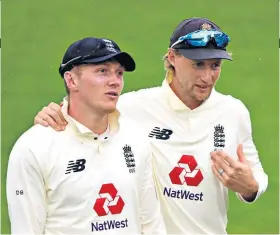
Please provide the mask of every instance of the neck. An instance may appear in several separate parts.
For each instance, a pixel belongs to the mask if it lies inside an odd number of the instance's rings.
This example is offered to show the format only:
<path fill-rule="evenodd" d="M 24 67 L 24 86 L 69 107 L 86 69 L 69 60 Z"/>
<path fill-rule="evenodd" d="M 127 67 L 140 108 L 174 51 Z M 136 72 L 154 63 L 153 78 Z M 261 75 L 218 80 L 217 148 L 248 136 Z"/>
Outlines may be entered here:
<path fill-rule="evenodd" d="M 189 95 L 181 91 L 184 90 L 179 88 L 183 86 L 182 85 L 177 78 L 173 75 L 173 78 L 171 84 L 170 82 L 170 86 L 173 91 L 176 95 L 188 108 L 192 110 L 198 107 L 202 104 L 204 100 L 200 101 L 201 100 L 197 100 Z"/>
<path fill-rule="evenodd" d="M 106 113 L 94 112 L 89 106 L 84 103 L 86 102 L 79 102 L 78 99 L 73 99 L 70 95 L 69 99 L 69 103 L 68 112 L 69 116 L 70 116 L 83 125 L 90 129 L 93 133 L 97 134 L 101 134 L 105 132 L 108 126 L 108 114 Z"/>

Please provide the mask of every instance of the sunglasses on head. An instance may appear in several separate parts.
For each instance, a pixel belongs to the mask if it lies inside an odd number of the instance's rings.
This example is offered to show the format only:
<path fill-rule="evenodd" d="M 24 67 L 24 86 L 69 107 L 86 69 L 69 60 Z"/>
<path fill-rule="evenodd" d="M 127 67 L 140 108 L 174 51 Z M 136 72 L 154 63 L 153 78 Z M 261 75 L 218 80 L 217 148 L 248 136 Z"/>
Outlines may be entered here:
<path fill-rule="evenodd" d="M 173 48 L 177 45 L 181 43 L 184 43 L 194 47 L 206 47 L 209 42 L 214 42 L 218 48 L 223 48 L 227 46 L 230 41 L 230 40 L 229 36 L 222 32 L 214 30 L 199 30 L 190 33 L 184 36 L 182 36 L 173 44 L 172 44 L 171 48 Z"/>
<path fill-rule="evenodd" d="M 62 63 L 60 67 L 61 70 L 65 69 L 67 67 L 72 65 L 72 66 L 76 64 L 78 64 L 83 61 L 87 59 L 92 57 L 92 58 L 100 56 L 98 54 L 100 53 L 96 53 L 97 51 L 101 49 L 101 45 L 99 44 L 90 52 L 91 53 L 86 55 L 80 56 L 76 56 L 78 57 L 73 58 L 65 63 L 64 64 Z"/>

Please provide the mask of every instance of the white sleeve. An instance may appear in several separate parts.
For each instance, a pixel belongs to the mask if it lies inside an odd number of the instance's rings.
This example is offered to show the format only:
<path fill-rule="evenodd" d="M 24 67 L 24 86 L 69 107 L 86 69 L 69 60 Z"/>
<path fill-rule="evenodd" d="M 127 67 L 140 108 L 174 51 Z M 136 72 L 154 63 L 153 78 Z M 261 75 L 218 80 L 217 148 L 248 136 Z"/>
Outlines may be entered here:
<path fill-rule="evenodd" d="M 147 159 L 145 163 L 145 169 L 141 174 L 141 178 L 139 190 L 140 198 L 140 217 L 142 228 L 142 234 L 166 234 L 166 230 L 162 215 L 161 213 L 159 199 L 158 199 L 154 182 L 152 171 L 152 167 L 151 154 Z"/>
<path fill-rule="evenodd" d="M 133 91 L 126 93 L 121 95 L 119 99 L 117 104 L 117 108 L 121 113 L 123 115 L 127 117 L 131 118 L 136 121 L 133 117 L 138 114 L 136 114 L 134 115 L 135 111 L 137 112 L 138 103 L 137 96 L 137 92 Z"/>
<path fill-rule="evenodd" d="M 38 163 L 31 149 L 29 148 L 27 143 L 21 139 L 19 139 L 13 148 L 10 156 L 8 165 L 6 186 L 9 217 L 11 224 L 11 234 L 43 234 L 46 218 L 46 196 L 43 177 Z"/>
<path fill-rule="evenodd" d="M 242 104 L 243 105 L 241 115 L 239 133 L 239 143 L 243 144 L 243 151 L 246 158 L 253 172 L 254 177 L 257 182 L 259 186 L 258 192 L 257 193 L 255 199 L 251 201 L 246 201 L 238 192 L 237 194 L 238 198 L 242 201 L 247 203 L 251 203 L 255 201 L 266 191 L 268 184 L 268 177 L 266 173 L 264 171 L 260 160 L 258 154 L 258 152 L 252 138 L 252 130 L 250 116 L 249 112 L 245 106 L 246 105 Z"/>
<path fill-rule="evenodd" d="M 121 114 L 127 118 L 131 119 L 135 122 L 140 124 L 145 120 L 147 119 L 146 112 L 147 111 L 144 111 L 145 106 L 146 108 L 144 99 L 139 92 L 132 91 L 121 95 L 118 101 L 117 108 L 120 112 Z"/>

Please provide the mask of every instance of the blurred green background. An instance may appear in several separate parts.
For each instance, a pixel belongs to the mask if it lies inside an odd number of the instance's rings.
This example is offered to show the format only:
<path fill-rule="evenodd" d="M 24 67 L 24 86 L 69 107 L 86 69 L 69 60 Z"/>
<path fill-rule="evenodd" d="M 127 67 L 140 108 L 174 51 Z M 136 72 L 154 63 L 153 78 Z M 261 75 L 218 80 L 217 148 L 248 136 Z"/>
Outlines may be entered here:
<path fill-rule="evenodd" d="M 216 88 L 221 92 L 232 95 L 243 100 L 251 112 L 254 140 L 258 148 L 264 168 L 269 176 L 269 186 L 267 191 L 255 204 L 247 205 L 241 202 L 231 192 L 230 197 L 228 232 L 236 234 L 279 234 L 279 176 L 278 172 L 279 164 L 279 125 L 278 68 L 279 64 L 278 51 L 278 1 L 242 0 L 227 1 L 221 0 L 184 1 L 180 0 L 136 0 L 132 1 L 124 0 L 105 0 L 101 1 L 93 0 L 24 0 L 20 1 L 12 0 L 2 0 L 2 97 L 1 116 L 2 120 L 1 159 L 1 173 L 2 181 L 1 192 L 2 212 L 1 217 L 2 233 L 10 233 L 6 203 L 5 184 L 7 162 L 10 151 L 17 138 L 28 128 L 32 125 L 34 117 L 39 110 L 51 101 L 60 102 L 65 94 L 63 82 L 59 76 L 57 70 L 63 54 L 70 43 L 86 36 L 107 37 L 117 41 L 121 48 L 132 53 L 137 62 L 137 72 L 125 75 L 125 92 L 151 86 L 160 85 L 164 75 L 162 57 L 167 49 L 170 35 L 177 24 L 183 19 L 194 16 L 208 17 L 220 25 L 223 30 L 229 34 L 232 40 L 229 50 L 233 52 L 234 62 L 225 62 L 221 78 Z"/>

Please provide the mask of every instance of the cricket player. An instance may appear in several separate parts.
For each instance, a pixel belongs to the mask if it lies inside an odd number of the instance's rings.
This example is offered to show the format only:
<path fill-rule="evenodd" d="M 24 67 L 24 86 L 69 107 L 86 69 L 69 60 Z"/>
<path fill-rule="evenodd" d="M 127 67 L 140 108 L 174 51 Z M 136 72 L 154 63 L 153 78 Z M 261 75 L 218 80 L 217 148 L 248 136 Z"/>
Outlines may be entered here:
<path fill-rule="evenodd" d="M 253 141 L 250 117 L 248 110 L 241 101 L 229 95 L 222 94 L 215 89 L 215 85 L 220 76 L 223 60 L 232 60 L 231 56 L 226 49 L 231 38 L 213 22 L 204 18 L 191 18 L 183 21 L 179 24 L 171 35 L 168 52 L 164 57 L 166 76 L 161 86 L 127 93 L 121 96 L 118 104 L 118 108 L 122 114 L 131 118 L 141 124 L 152 144 L 153 152 L 153 167 L 158 194 L 167 230 L 171 234 L 226 234 L 227 220 L 228 190 L 232 190 L 240 200 L 246 203 L 255 202 L 266 190 L 268 183 L 268 178 L 264 171 Z M 66 125 L 61 124 L 64 120 L 60 118 L 61 114 L 59 105 L 52 103 L 35 116 L 35 122 L 44 125 L 64 129 Z"/>
<path fill-rule="evenodd" d="M 64 100 L 61 114 L 68 124 L 64 132 L 58 132 L 52 129 L 36 125 L 24 133 L 18 140 L 12 150 L 9 160 L 7 178 L 7 195 L 12 234 L 166 234 L 165 226 L 163 221 L 152 175 L 151 152 L 150 144 L 133 121 L 127 119 L 116 110 L 116 105 L 120 94 L 123 88 L 123 76 L 125 71 L 133 71 L 135 67 L 135 62 L 129 54 L 121 51 L 117 44 L 111 40 L 100 38 L 85 38 L 70 45 L 63 58 L 59 71 L 64 80 L 68 95 Z"/>

